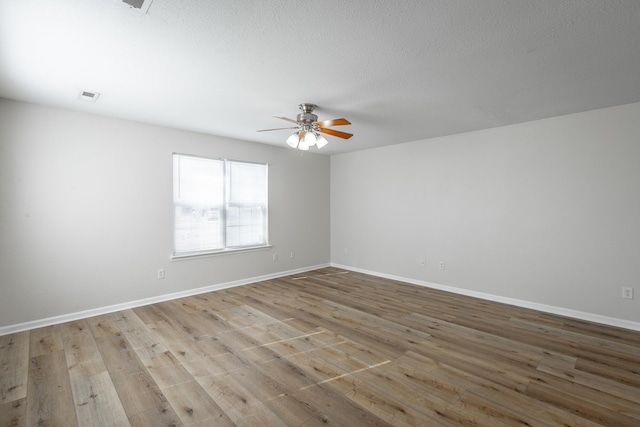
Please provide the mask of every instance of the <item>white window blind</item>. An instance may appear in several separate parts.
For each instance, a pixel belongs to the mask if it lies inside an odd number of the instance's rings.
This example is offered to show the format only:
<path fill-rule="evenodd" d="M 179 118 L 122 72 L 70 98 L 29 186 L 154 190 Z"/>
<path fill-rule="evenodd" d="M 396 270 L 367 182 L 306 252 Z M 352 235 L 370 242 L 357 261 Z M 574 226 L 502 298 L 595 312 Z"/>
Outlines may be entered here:
<path fill-rule="evenodd" d="M 174 153 L 173 159 L 174 179 L 174 256 L 185 256 L 259 247 L 268 245 L 268 165 L 262 164 L 203 158 Z"/>

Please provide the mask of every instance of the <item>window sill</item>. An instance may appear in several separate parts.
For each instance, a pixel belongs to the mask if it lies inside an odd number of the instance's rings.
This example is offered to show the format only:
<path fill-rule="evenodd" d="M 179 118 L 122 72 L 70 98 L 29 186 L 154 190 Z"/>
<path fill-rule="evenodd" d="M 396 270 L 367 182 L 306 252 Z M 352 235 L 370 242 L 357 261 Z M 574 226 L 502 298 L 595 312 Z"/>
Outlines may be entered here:
<path fill-rule="evenodd" d="M 218 251 L 208 252 L 190 253 L 184 254 L 172 255 L 170 259 L 173 261 L 178 261 L 199 258 L 233 254 L 238 253 L 244 253 L 249 252 L 260 251 L 269 249 L 273 247 L 272 245 L 265 245 L 261 246 L 247 248 L 227 249 Z"/>

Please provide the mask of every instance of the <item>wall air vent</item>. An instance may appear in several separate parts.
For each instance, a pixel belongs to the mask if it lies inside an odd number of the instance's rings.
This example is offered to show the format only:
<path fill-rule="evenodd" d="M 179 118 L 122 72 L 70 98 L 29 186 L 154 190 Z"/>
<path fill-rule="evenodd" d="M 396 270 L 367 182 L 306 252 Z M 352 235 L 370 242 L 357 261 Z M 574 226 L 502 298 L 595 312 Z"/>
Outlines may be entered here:
<path fill-rule="evenodd" d="M 88 102 L 93 102 L 95 103 L 100 95 L 99 93 L 95 92 L 84 91 L 80 91 L 78 98 L 80 100 Z"/>
<path fill-rule="evenodd" d="M 153 0 L 121 0 L 128 5 L 133 8 L 139 9 L 145 13 L 147 13 Z"/>

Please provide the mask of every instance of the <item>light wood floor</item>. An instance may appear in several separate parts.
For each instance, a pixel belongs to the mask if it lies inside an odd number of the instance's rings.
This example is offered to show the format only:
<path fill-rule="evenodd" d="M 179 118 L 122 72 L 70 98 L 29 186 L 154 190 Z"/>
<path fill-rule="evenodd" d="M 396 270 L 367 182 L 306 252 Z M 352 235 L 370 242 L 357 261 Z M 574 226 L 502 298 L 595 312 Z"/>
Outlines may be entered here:
<path fill-rule="evenodd" d="M 165 426 L 198 425 L 311 426 L 320 425 L 361 426 L 463 426 L 640 426 L 640 333 L 508 306 L 328 267 L 303 275 L 287 277 L 0 337 L 0 426 Z"/>

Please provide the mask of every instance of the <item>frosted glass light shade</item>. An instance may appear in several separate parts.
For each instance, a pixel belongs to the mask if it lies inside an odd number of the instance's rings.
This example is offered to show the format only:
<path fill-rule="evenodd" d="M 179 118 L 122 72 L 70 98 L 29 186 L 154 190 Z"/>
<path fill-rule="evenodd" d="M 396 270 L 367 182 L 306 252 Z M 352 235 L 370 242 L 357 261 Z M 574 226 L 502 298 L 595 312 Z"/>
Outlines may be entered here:
<path fill-rule="evenodd" d="M 314 133 L 312 132 L 307 132 L 304 137 L 304 143 L 309 147 L 310 147 L 316 144 L 316 137 Z"/>
<path fill-rule="evenodd" d="M 317 148 L 320 149 L 326 145 L 327 145 L 328 141 L 321 135 L 320 134 L 317 138 L 316 142 L 317 144 Z"/>
<path fill-rule="evenodd" d="M 309 146 L 307 146 L 303 139 L 299 144 L 298 149 L 305 151 L 309 150 Z"/>
<path fill-rule="evenodd" d="M 297 132 L 293 134 L 286 140 L 286 143 L 293 148 L 297 148 L 299 143 L 299 133 Z"/>

